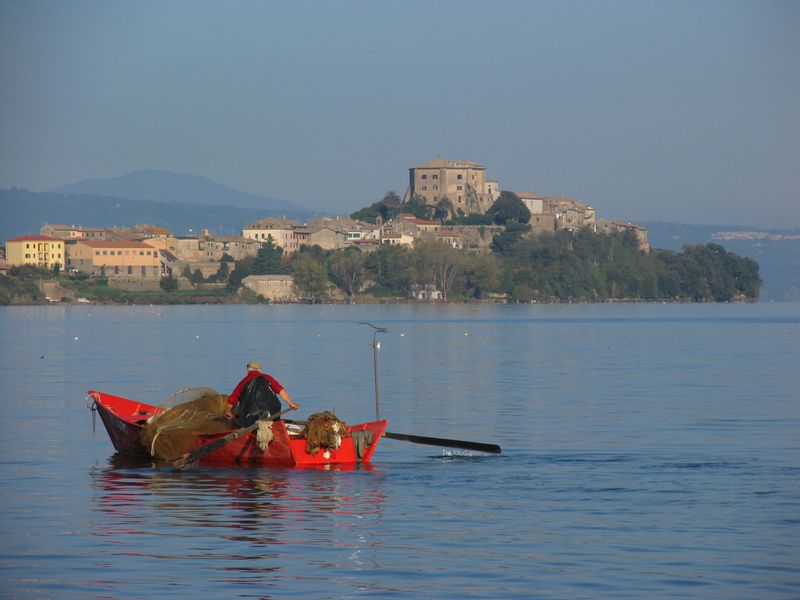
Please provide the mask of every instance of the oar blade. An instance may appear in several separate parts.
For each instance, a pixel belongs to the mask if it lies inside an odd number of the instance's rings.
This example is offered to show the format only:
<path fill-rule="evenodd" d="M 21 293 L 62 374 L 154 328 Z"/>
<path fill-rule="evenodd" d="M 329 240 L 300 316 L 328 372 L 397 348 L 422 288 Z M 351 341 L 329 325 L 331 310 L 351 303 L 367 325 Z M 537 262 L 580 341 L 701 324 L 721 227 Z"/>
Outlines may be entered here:
<path fill-rule="evenodd" d="M 397 440 L 426 445 L 458 448 L 496 454 L 501 454 L 501 449 L 499 445 L 468 441 L 464 440 L 456 440 L 444 438 L 438 438 L 401 433 L 385 432 L 384 437 Z"/>

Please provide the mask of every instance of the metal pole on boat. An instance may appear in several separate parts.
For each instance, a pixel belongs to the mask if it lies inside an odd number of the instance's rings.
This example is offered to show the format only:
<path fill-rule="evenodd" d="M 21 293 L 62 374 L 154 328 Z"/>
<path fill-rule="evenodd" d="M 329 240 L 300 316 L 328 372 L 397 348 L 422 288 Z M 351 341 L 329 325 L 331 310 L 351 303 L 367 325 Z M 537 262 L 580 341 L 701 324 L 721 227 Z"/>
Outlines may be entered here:
<path fill-rule="evenodd" d="M 380 347 L 380 343 L 377 339 L 377 333 L 388 333 L 388 329 L 386 328 L 376 326 L 368 322 L 359 322 L 359 324 L 363 324 L 372 327 L 374 331 L 372 343 L 373 353 L 374 386 L 375 396 L 376 416 L 376 420 L 381 420 L 380 413 L 379 387 L 378 376 L 378 351 Z"/>

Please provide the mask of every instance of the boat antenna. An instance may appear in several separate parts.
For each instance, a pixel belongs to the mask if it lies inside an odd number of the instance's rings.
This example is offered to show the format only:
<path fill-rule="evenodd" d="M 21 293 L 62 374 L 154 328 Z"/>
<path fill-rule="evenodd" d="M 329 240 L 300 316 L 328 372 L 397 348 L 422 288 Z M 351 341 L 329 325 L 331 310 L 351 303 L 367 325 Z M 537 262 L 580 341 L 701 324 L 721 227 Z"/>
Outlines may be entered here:
<path fill-rule="evenodd" d="M 367 325 L 373 328 L 373 341 L 372 339 L 373 357 L 374 385 L 376 416 L 376 420 L 381 420 L 380 413 L 379 386 L 378 379 L 378 351 L 380 348 L 380 343 L 377 339 L 378 333 L 388 333 L 388 328 L 380 327 L 368 322 L 358 322 L 358 324 Z"/>

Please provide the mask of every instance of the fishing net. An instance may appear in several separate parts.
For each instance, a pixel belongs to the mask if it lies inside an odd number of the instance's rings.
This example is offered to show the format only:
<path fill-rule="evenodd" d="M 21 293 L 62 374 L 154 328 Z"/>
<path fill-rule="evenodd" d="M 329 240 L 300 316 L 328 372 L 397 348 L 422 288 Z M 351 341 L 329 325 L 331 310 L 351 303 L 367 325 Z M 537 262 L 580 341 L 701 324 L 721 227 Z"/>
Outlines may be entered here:
<path fill-rule="evenodd" d="M 210 388 L 189 388 L 173 394 L 160 404 L 163 411 L 148 420 L 140 435 L 140 441 L 153 458 L 165 461 L 173 461 L 195 448 L 198 434 L 229 431 L 233 423 L 224 415 L 228 397 Z"/>
<path fill-rule="evenodd" d="M 306 451 L 315 456 L 321 448 L 324 450 L 336 450 L 341 444 L 341 439 L 345 436 L 346 428 L 346 424 L 329 411 L 319 413 L 315 413 L 309 416 L 307 420 L 304 435 L 306 439 Z"/>

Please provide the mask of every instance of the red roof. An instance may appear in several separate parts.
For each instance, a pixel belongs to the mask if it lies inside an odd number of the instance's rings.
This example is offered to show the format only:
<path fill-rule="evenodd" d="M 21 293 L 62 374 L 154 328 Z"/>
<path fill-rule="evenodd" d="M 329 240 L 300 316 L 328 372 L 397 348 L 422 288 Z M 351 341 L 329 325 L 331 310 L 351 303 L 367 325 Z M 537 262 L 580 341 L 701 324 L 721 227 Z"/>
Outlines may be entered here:
<path fill-rule="evenodd" d="M 401 217 L 408 221 L 418 225 L 439 225 L 438 221 L 432 221 L 424 219 L 421 219 L 412 215 L 406 214 L 402 214 Z"/>
<path fill-rule="evenodd" d="M 7 242 L 35 241 L 50 241 L 63 242 L 64 240 L 48 236 L 38 235 L 31 235 L 27 236 L 21 236 L 7 240 Z"/>

